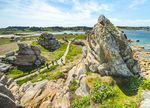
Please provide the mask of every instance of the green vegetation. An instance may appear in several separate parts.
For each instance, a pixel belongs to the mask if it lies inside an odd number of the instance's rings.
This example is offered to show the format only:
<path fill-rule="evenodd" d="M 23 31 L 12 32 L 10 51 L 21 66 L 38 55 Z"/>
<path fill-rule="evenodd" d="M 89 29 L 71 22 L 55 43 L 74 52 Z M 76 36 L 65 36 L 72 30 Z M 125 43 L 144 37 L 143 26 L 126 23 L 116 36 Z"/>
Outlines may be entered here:
<path fill-rule="evenodd" d="M 84 31 L 84 32 L 88 31 L 92 29 L 92 27 L 79 26 L 75 27 L 19 27 L 13 26 L 15 27 L 11 26 L 13 27 L 1 28 L 0 29 L 0 34 L 14 34 L 21 33 L 36 32 L 54 32 L 69 31 Z M 122 26 L 118 26 L 118 28 L 126 30 L 145 30 L 149 31 L 150 29 L 149 27 L 136 27 Z"/>
<path fill-rule="evenodd" d="M 33 42 L 32 44 L 39 47 L 41 51 L 43 56 L 48 60 L 51 61 L 52 60 L 56 60 L 63 56 L 64 53 L 67 47 L 67 44 L 64 43 L 60 44 L 60 48 L 59 48 L 56 50 L 52 52 L 50 52 L 46 49 L 38 44 L 37 42 Z M 73 61 L 73 58 L 79 54 L 83 53 L 82 52 L 82 49 L 79 47 L 75 45 L 72 45 L 71 43 L 68 55 L 67 54 L 66 59 L 69 63 L 69 61 Z"/>
<path fill-rule="evenodd" d="M 13 34 L 25 32 L 36 32 L 41 31 L 45 32 L 43 31 L 48 32 L 53 32 L 68 31 L 85 31 L 93 29 L 90 27 L 81 26 L 79 27 L 80 26 L 76 27 L 23 27 L 19 26 L 21 27 L 14 26 L 10 27 L 12 26 L 5 28 L 1 28 L 0 30 L 0 34 Z"/>
<path fill-rule="evenodd" d="M 76 35 L 70 34 L 58 34 L 53 36 L 57 39 L 63 39 L 64 37 L 68 39 L 74 39 L 72 38 L 81 39 L 86 39 L 86 35 L 84 34 L 74 34 Z"/>
<path fill-rule="evenodd" d="M 98 81 L 94 81 L 94 85 L 93 83 L 94 86 L 91 91 L 91 100 L 95 103 L 102 103 L 104 100 L 109 99 L 109 98 L 114 96 L 114 93 L 112 87 L 106 84 L 104 84 L 97 80 Z"/>
<path fill-rule="evenodd" d="M 76 80 L 72 80 L 70 83 L 69 88 L 71 91 L 75 91 L 77 88 L 78 87 L 77 84 Z"/>
<path fill-rule="evenodd" d="M 32 44 L 39 47 L 43 56 L 48 60 L 50 61 L 53 60 L 59 59 L 64 53 L 67 47 L 67 44 L 61 44 L 59 49 L 56 50 L 52 52 L 49 51 L 40 45 L 36 42 L 33 42 Z"/>
<path fill-rule="evenodd" d="M 28 81 L 35 82 L 45 79 L 49 80 L 53 80 L 61 78 L 64 78 L 66 76 L 61 72 L 59 71 L 59 67 L 57 66 L 51 66 L 50 69 L 46 69 L 46 70 L 40 73 L 30 77 L 26 78 L 22 80 L 17 81 L 17 84 L 22 85 L 22 84 L 27 82 Z"/>
<path fill-rule="evenodd" d="M 10 38 L 0 38 L 0 45 L 7 44 L 11 43 Z"/>
<path fill-rule="evenodd" d="M 131 77 L 129 78 L 113 78 L 116 82 L 117 83 L 112 86 L 113 85 L 108 85 L 107 83 L 103 83 L 99 80 L 98 79 L 96 80 L 93 79 L 93 85 L 90 90 L 90 94 L 87 98 L 86 96 L 86 101 L 91 103 L 88 104 L 82 100 L 82 98 L 84 99 L 85 97 L 80 98 L 78 97 L 75 98 L 72 103 L 71 108 L 83 108 L 87 107 L 87 108 L 91 106 L 91 105 L 95 105 L 100 107 L 101 108 L 136 108 L 138 107 L 141 100 L 141 96 L 142 90 L 149 89 L 150 89 L 150 80 L 138 79 L 140 78 L 135 77 Z M 77 104 L 78 103 L 80 104 Z"/>
<path fill-rule="evenodd" d="M 71 108 L 90 108 L 90 99 L 87 95 L 87 97 L 77 97 L 73 102 L 70 107 Z"/>
<path fill-rule="evenodd" d="M 16 78 L 29 74 L 29 72 L 25 72 L 21 70 L 20 70 L 15 67 L 16 68 L 14 68 L 10 70 L 6 73 L 7 76 L 12 78 Z"/>
<path fill-rule="evenodd" d="M 25 67 L 15 67 L 11 69 L 6 73 L 7 76 L 15 79 L 23 76 L 27 75 L 36 71 L 36 67 L 27 67 L 29 68 Z M 38 68 L 43 68 L 44 65 L 43 65 Z"/>
<path fill-rule="evenodd" d="M 27 78 L 17 82 L 18 84 L 22 84 L 28 81 L 30 81 L 34 82 L 39 81 L 40 78 L 41 80 L 44 79 L 52 80 L 59 77 L 60 75 L 60 77 L 64 77 L 64 73 L 63 75 L 59 70 L 59 67 L 57 66 L 51 66 L 50 69 L 42 72 L 38 75 L 34 76 L 34 78 L 32 77 Z M 65 44 L 61 44 L 61 47 L 53 52 L 49 52 L 49 51 L 45 49 L 41 46 L 36 43 L 34 43 L 35 46 L 35 44 L 39 46 L 42 51 L 42 55 L 43 53 L 47 53 L 49 56 L 47 57 L 54 57 L 52 58 L 51 59 L 51 60 L 60 58 L 63 54 L 66 49 L 67 45 Z M 81 52 L 81 48 L 80 48 L 75 45 L 71 45 L 69 52 L 66 58 L 67 62 L 72 61 L 73 61 L 74 57 L 78 55 L 79 54 L 81 54 L 82 50 Z"/>
<path fill-rule="evenodd" d="M 75 45 L 71 44 L 69 50 L 68 55 L 66 57 L 67 62 L 72 62 L 75 56 L 76 56 L 82 53 L 82 49 L 79 47 Z"/>

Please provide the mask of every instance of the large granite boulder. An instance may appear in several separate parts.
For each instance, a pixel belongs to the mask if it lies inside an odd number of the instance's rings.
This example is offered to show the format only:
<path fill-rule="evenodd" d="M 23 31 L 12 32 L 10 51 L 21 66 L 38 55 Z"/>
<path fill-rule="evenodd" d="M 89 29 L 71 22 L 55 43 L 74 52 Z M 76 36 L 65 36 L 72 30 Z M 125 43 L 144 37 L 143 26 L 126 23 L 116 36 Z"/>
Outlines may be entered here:
<path fill-rule="evenodd" d="M 38 40 L 38 43 L 42 46 L 50 51 L 53 51 L 59 48 L 60 46 L 59 42 L 57 42 L 59 41 L 55 39 L 52 34 L 44 33 L 42 33 Z"/>
<path fill-rule="evenodd" d="M 14 64 L 18 66 L 38 66 L 42 64 L 44 64 L 45 60 L 43 56 L 40 55 L 41 53 L 40 49 L 36 46 L 34 46 L 26 44 L 20 43 L 19 45 L 18 43 L 19 49 L 17 52 L 16 59 L 13 63 Z"/>

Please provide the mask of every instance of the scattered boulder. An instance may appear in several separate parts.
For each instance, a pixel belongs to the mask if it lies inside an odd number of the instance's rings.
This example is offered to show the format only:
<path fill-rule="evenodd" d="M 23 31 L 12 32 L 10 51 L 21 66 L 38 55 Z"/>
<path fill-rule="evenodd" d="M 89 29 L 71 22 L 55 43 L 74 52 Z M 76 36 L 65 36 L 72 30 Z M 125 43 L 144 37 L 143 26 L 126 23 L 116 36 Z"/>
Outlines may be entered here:
<path fill-rule="evenodd" d="M 18 43 L 19 49 L 17 52 L 16 59 L 13 63 L 14 65 L 21 66 L 38 66 L 44 64 L 45 60 L 43 56 L 40 55 L 40 53 L 41 53 L 39 48 L 36 46 L 32 46 L 31 44 L 31 46 L 27 44 L 20 43 L 19 45 Z"/>
<path fill-rule="evenodd" d="M 10 69 L 11 65 L 10 64 L 0 63 L 0 72 L 5 72 Z"/>
<path fill-rule="evenodd" d="M 75 40 L 74 39 L 73 44 L 83 46 L 85 46 L 85 42 L 82 40 Z"/>
<path fill-rule="evenodd" d="M 15 52 L 13 51 L 11 51 L 5 54 L 6 57 L 13 56 L 15 55 Z"/>
<path fill-rule="evenodd" d="M 42 46 L 50 51 L 53 51 L 59 48 L 60 46 L 59 41 L 58 43 L 58 39 L 57 41 L 52 34 L 46 33 L 42 33 L 38 40 L 38 43 Z"/>
<path fill-rule="evenodd" d="M 140 40 L 136 40 L 136 42 L 140 42 Z"/>

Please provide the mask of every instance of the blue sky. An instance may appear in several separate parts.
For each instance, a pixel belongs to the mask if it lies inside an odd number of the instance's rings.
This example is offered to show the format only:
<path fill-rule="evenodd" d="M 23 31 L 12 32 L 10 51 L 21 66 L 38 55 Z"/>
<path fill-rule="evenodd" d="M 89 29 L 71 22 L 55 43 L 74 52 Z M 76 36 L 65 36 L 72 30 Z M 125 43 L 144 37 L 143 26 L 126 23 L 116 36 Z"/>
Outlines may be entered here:
<path fill-rule="evenodd" d="M 115 25 L 128 26 L 150 26 L 150 0 L 0 0 L 0 27 L 15 26 L 39 26 L 43 27 L 48 26 L 92 26 L 96 23 L 99 16 L 99 15 L 103 14 L 104 15 L 112 21 Z"/>

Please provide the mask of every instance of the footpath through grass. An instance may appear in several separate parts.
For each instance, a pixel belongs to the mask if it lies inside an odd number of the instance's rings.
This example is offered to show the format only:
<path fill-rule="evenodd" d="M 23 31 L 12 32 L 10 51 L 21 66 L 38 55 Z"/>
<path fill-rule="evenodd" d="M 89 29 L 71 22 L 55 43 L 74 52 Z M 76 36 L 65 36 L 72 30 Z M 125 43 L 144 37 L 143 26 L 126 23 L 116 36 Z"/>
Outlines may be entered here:
<path fill-rule="evenodd" d="M 48 69 L 40 73 L 30 77 L 26 78 L 22 80 L 17 81 L 18 84 L 20 85 L 27 82 L 28 81 L 36 82 L 44 79 L 52 80 L 64 77 L 64 75 L 61 71 L 60 73 L 61 69 L 60 71 L 60 66 L 51 66 L 49 70 Z M 39 46 L 42 52 L 43 53 L 41 54 L 46 53 L 49 55 L 47 56 L 43 56 L 46 57 L 51 57 L 50 61 L 51 60 L 59 59 L 62 55 L 63 56 L 64 53 L 66 49 L 67 45 L 68 44 L 61 44 L 61 47 L 53 52 L 50 52 L 43 47 L 39 45 L 36 43 L 33 44 Z M 79 47 L 75 45 L 73 45 L 71 44 L 68 54 L 66 57 L 66 59 L 67 63 L 72 62 L 76 56 L 82 53 L 82 49 Z M 51 62 L 48 60 L 47 58 L 48 62 Z M 23 74 L 25 74 L 24 72 Z"/>

